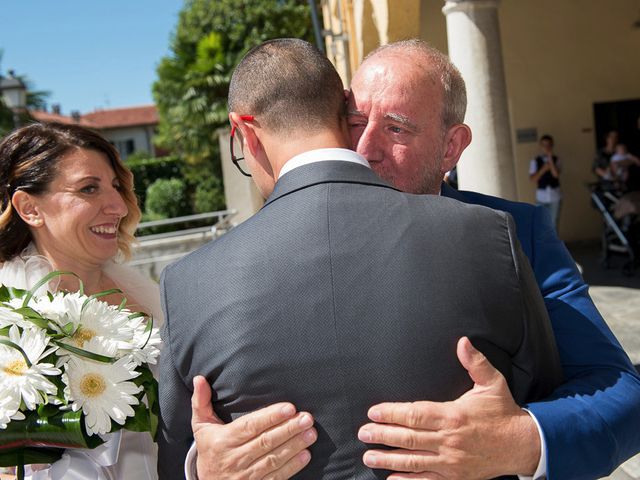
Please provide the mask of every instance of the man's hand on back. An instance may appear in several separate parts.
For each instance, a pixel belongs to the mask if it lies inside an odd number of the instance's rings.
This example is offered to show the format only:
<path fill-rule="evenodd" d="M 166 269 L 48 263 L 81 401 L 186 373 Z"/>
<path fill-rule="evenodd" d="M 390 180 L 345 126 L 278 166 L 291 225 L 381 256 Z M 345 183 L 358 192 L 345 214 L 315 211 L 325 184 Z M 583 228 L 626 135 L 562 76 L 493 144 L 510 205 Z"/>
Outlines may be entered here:
<path fill-rule="evenodd" d="M 317 440 L 317 431 L 312 427 L 313 419 L 309 413 L 302 412 L 296 413 L 295 407 L 289 403 L 278 403 L 239 418 L 228 424 L 224 424 L 216 415 L 211 404 L 211 389 L 205 377 L 199 376 L 194 378 L 194 392 L 192 398 L 192 426 L 198 454 L 197 459 L 198 480 L 214 479 L 219 480 L 262 479 L 267 480 L 282 480 L 290 478 L 304 468 L 310 460 L 310 453 L 306 448 Z"/>
<path fill-rule="evenodd" d="M 374 422 L 361 427 L 358 436 L 365 443 L 384 444 L 396 450 L 368 450 L 362 459 L 367 466 L 378 469 L 386 469 L 397 472 L 387 478 L 391 480 L 410 479 L 486 479 L 508 474 L 533 475 L 540 458 L 540 439 L 534 420 L 515 403 L 504 378 L 470 342 L 465 336 L 458 343 L 457 350 L 458 358 L 474 382 L 474 387 L 455 401 L 445 402 L 385 403 L 373 406 L 367 415 Z"/>

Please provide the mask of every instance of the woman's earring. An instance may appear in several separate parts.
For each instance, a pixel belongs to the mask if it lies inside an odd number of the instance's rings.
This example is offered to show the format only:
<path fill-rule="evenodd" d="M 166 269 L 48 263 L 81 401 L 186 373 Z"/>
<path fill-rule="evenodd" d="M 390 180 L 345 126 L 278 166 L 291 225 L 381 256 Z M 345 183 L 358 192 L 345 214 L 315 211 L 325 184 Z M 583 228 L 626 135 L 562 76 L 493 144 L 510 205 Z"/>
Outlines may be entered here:
<path fill-rule="evenodd" d="M 43 222 L 41 218 L 33 218 L 32 220 L 33 224 L 38 226 L 42 224 Z"/>

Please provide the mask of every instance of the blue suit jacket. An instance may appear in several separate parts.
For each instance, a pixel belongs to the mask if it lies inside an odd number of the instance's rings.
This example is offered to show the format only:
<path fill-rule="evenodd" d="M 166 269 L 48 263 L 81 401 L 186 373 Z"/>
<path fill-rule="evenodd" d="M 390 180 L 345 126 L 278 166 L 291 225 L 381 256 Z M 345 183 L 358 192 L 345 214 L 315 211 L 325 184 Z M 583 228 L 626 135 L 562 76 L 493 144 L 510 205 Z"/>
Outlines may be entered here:
<path fill-rule="evenodd" d="M 565 381 L 549 398 L 524 406 L 534 414 L 541 426 L 547 446 L 547 472 L 549 480 L 584 479 L 596 479 L 608 474 L 625 460 L 640 451 L 640 379 L 625 352 L 597 310 L 588 293 L 588 289 L 567 249 L 557 236 L 545 209 L 528 204 L 510 201 L 473 192 L 459 192 L 443 184 L 442 195 L 468 203 L 477 204 L 510 213 L 515 220 L 519 241 L 532 266 L 548 310 L 559 350 Z"/>

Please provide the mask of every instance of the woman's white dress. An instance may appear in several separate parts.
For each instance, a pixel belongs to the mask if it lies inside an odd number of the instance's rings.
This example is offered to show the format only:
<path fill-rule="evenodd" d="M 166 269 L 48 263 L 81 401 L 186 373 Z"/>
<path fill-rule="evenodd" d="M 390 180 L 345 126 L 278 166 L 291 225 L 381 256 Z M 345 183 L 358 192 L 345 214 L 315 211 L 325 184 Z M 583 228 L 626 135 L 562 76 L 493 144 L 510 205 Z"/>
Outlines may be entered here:
<path fill-rule="evenodd" d="M 31 480 L 83 480 L 89 478 L 99 480 L 118 480 L 122 479 L 157 480 L 157 446 L 152 440 L 148 432 L 134 432 L 122 430 L 121 439 L 116 435 L 112 441 L 93 450 L 67 450 L 63 458 L 44 470 L 34 471 L 27 477 Z M 160 303 L 159 290 L 157 284 L 132 268 L 110 261 L 103 269 L 104 273 L 128 296 L 136 301 L 146 313 L 154 316 L 154 326 L 160 327 L 163 318 Z M 22 289 L 30 288 L 53 269 L 46 257 L 40 256 L 32 243 L 20 255 L 0 265 L 0 283 Z M 55 289 L 57 285 L 49 285 L 49 289 Z M 151 365 L 156 376 L 155 366 Z"/>

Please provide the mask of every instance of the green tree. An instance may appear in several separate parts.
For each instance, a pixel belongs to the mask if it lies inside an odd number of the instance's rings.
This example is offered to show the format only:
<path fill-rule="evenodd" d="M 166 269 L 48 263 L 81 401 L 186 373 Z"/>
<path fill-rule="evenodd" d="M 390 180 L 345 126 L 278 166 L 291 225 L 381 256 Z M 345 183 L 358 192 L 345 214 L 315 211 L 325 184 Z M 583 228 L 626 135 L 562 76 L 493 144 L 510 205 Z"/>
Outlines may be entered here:
<path fill-rule="evenodd" d="M 0 138 L 7 134 L 8 132 L 12 130 L 14 126 L 13 121 L 13 113 L 4 103 L 3 99 L 0 96 Z"/>
<path fill-rule="evenodd" d="M 194 195 L 194 212 L 199 213 L 222 210 L 225 208 L 225 199 L 224 192 L 220 180 L 214 176 L 209 176 L 197 184 Z"/>
<path fill-rule="evenodd" d="M 216 129 L 227 125 L 227 108 L 226 101 L 231 73 L 243 55 L 251 48 L 268 39 L 280 37 L 295 37 L 311 40 L 312 30 L 308 4 L 305 0 L 188 0 L 179 16 L 179 21 L 171 42 L 171 54 L 161 60 L 158 69 L 158 78 L 153 87 L 154 97 L 159 110 L 160 120 L 157 144 L 179 155 L 189 164 L 220 174 L 219 156 Z"/>
<path fill-rule="evenodd" d="M 187 213 L 189 209 L 187 203 L 186 188 L 183 180 L 175 178 L 169 179 L 158 179 L 149 186 L 146 193 L 145 208 L 145 213 L 153 219 L 168 218 L 178 217 Z"/>
<path fill-rule="evenodd" d="M 126 158 L 126 164 L 133 173 L 134 185 L 134 189 L 139 200 L 140 206 L 145 206 L 147 188 L 156 180 L 162 178 L 183 178 L 182 163 L 179 158 L 175 156 L 155 157 L 146 152 L 135 152 Z"/>
<path fill-rule="evenodd" d="M 13 116 L 12 112 L 5 104 L 1 95 L 0 96 L 0 137 L 2 137 L 9 131 L 13 128 Z M 3 52 L 0 48 L 0 66 L 2 60 Z"/>

